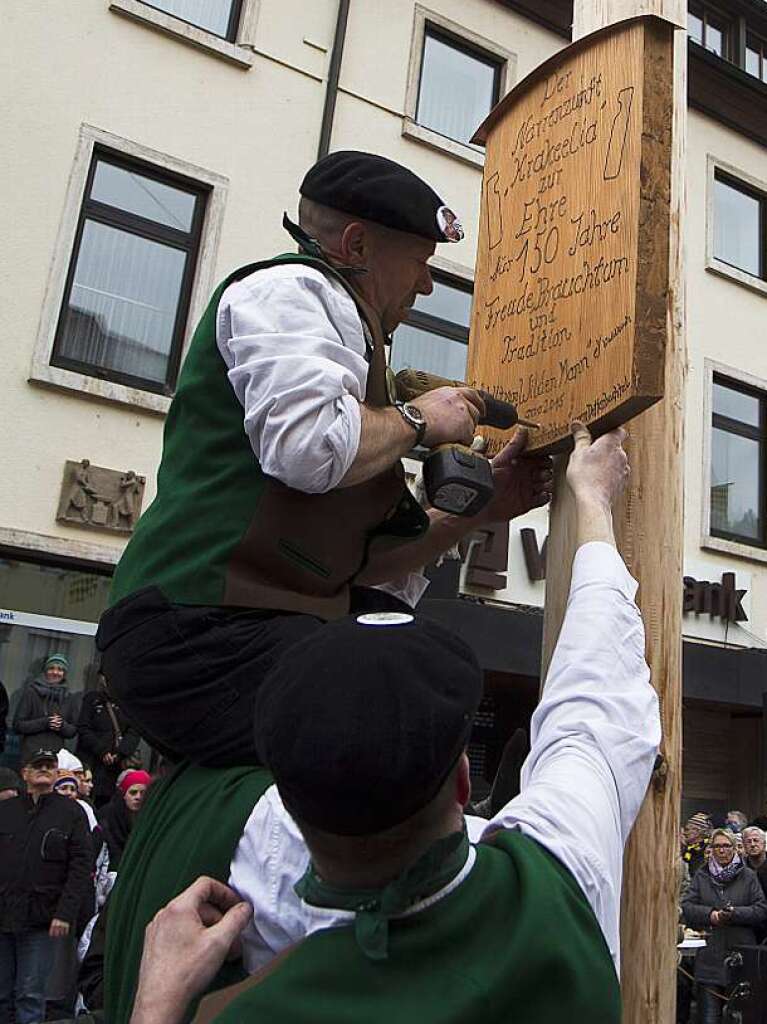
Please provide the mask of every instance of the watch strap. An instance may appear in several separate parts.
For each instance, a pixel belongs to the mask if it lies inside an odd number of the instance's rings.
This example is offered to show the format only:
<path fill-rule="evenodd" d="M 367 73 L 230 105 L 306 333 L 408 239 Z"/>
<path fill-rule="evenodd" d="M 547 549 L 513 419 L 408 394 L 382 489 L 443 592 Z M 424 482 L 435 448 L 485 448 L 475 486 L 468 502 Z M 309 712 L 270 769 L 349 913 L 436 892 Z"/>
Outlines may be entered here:
<path fill-rule="evenodd" d="M 416 419 L 409 411 L 408 403 L 398 401 L 393 404 L 404 420 L 410 427 L 416 431 L 415 446 L 421 444 L 426 431 L 427 425 L 419 410 L 419 419 Z"/>

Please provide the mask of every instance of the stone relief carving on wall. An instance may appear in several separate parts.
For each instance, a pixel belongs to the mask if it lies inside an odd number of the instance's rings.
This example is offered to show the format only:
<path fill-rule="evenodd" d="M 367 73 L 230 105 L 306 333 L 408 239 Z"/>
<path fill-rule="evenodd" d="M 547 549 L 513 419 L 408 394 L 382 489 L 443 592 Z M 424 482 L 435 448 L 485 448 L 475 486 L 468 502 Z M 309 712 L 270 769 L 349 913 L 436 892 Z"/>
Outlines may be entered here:
<path fill-rule="evenodd" d="M 65 464 L 61 493 L 56 517 L 58 521 L 94 529 L 130 534 L 133 530 L 140 515 L 145 487 L 145 477 L 137 475 L 133 470 L 122 472 L 103 467 L 93 466 L 87 458 L 78 462 L 68 460 Z"/>

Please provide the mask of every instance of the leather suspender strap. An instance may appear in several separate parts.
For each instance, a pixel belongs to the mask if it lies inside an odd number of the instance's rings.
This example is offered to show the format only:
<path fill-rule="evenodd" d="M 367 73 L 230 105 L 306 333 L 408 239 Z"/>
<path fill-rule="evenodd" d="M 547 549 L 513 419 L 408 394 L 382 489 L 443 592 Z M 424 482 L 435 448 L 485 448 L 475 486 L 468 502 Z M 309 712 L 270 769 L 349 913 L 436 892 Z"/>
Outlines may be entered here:
<path fill-rule="evenodd" d="M 122 739 L 122 735 L 111 701 L 107 698 L 105 701 L 105 706 L 113 727 L 114 737 L 114 742 L 115 750 L 118 746 Z"/>

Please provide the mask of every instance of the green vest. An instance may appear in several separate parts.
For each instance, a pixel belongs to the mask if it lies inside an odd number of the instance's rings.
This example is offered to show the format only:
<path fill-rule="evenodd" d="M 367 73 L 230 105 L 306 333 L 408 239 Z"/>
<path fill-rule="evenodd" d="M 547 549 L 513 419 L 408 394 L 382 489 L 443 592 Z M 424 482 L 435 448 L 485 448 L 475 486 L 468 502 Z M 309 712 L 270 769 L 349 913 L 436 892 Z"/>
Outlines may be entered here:
<path fill-rule="evenodd" d="M 345 926 L 317 932 L 285 954 L 273 971 L 268 968 L 234 992 L 232 1000 L 213 1017 L 202 1004 L 200 1018 L 222 1024 L 268 1021 L 293 1024 L 545 1024 L 591 1021 L 601 1024 L 620 1024 L 621 1008 L 619 984 L 605 939 L 591 908 L 571 874 L 536 843 L 517 832 L 500 833 L 492 846 L 480 844 L 471 874 L 451 893 L 421 913 L 389 921 L 389 958 L 378 962 L 367 958 L 356 944 L 353 927 Z M 226 993 L 217 993 L 216 1003 L 226 998 Z"/>
<path fill-rule="evenodd" d="M 105 1017 L 109 1024 L 129 1024 L 143 946 L 145 928 L 157 912 L 197 878 L 204 874 L 228 882 L 232 857 L 251 812 L 272 781 L 270 773 L 264 768 L 245 767 L 208 769 L 197 765 L 182 765 L 169 778 L 153 784 L 125 849 L 115 887 L 109 898 L 105 958 Z M 210 988 L 217 989 L 244 978 L 241 964 L 224 966 Z M 187 1019 L 195 1013 L 192 1005 Z"/>
<path fill-rule="evenodd" d="M 388 960 L 369 960 L 356 945 L 353 927 L 343 926 L 317 932 L 287 953 L 275 968 L 253 978 L 214 1019 L 215 1024 L 278 1021 L 282 1024 L 526 1024 L 575 1024 L 583 1021 L 618 1024 L 622 1015 L 619 984 L 607 944 L 589 904 L 571 874 L 537 843 L 516 832 L 500 833 L 492 846 L 480 844 L 472 872 L 453 892 L 422 912 L 390 921 Z M 210 1019 L 202 1005 L 200 1016 Z"/>
<path fill-rule="evenodd" d="M 109 600 L 112 604 L 145 586 L 158 586 L 170 602 L 194 605 L 225 605 L 302 612 L 329 619 L 349 612 L 349 585 L 365 565 L 373 545 L 397 544 L 420 535 L 428 528 L 428 519 L 406 489 L 401 464 L 358 486 L 312 495 L 293 490 L 262 472 L 243 427 L 243 409 L 228 380 L 227 367 L 216 345 L 216 318 L 221 295 L 230 284 L 258 270 L 285 264 L 307 264 L 343 285 L 356 304 L 373 337 L 365 402 L 379 407 L 387 404 L 385 339 L 377 316 L 327 262 L 305 255 L 289 254 L 237 269 L 217 287 L 194 334 L 166 422 L 156 498 L 140 520 L 115 572 Z"/>

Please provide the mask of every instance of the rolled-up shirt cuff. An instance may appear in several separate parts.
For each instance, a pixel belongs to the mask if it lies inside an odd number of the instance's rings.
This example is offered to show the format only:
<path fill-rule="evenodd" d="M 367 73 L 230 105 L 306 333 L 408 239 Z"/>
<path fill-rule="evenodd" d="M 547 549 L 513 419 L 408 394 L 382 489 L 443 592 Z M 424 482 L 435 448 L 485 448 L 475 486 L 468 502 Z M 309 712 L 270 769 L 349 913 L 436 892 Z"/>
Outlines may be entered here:
<path fill-rule="evenodd" d="M 345 414 L 336 416 L 326 434 L 326 444 L 332 449 L 332 461 L 327 490 L 331 490 L 337 486 L 349 470 L 358 453 L 361 434 L 361 415 L 360 404 L 356 397 L 346 394 L 337 398 L 337 405 L 342 406 Z"/>

